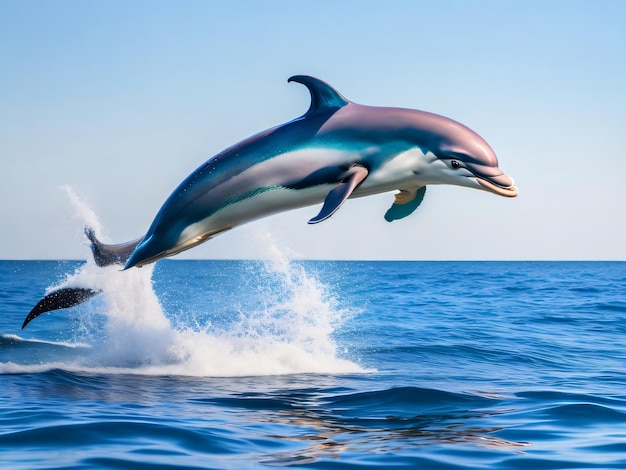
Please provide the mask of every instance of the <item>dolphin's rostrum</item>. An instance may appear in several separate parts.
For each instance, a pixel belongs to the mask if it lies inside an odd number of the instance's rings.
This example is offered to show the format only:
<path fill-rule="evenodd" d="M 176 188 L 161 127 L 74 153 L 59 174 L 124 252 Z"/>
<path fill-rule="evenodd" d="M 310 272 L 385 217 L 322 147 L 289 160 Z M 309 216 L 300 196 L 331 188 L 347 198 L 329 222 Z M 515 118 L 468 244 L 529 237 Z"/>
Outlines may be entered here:
<path fill-rule="evenodd" d="M 332 216 L 348 198 L 360 197 L 397 190 L 394 202 L 384 217 L 389 222 L 409 216 L 421 203 L 428 184 L 449 184 L 485 190 L 502 196 L 515 197 L 519 193 L 513 181 L 500 170 L 495 154 L 486 141 L 468 127 L 443 116 L 411 109 L 363 106 L 349 101 L 327 83 L 310 76 L 296 75 L 288 80 L 306 85 L 311 95 L 311 104 L 306 113 L 298 118 L 250 137 L 215 155 L 187 177 L 165 201 L 144 237 L 121 245 L 105 245 L 99 242 L 92 231 L 87 230 L 97 265 L 123 264 L 125 269 L 150 263 L 191 248 L 235 226 L 282 211 L 323 203 L 318 215 L 310 219 L 308 223 L 318 223 Z M 86 296 L 73 295 L 72 302 L 51 302 L 51 309 L 64 308 Z"/>

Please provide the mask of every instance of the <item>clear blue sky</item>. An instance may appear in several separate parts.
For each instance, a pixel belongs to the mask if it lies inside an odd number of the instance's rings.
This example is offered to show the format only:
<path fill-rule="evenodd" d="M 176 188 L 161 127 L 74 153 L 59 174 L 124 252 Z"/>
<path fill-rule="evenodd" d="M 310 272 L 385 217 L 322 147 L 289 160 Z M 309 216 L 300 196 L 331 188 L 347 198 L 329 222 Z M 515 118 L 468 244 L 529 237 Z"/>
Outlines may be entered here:
<path fill-rule="evenodd" d="M 394 197 L 390 194 L 350 201 L 330 220 L 316 226 L 306 225 L 318 208 L 309 208 L 282 214 L 238 228 L 184 254 L 190 258 L 256 257 L 255 237 L 268 232 L 278 244 L 304 258 L 425 259 L 626 259 L 626 200 L 624 196 L 626 116 L 626 1 L 315 1 L 58 1 L 0 0 L 0 259 L 45 258 L 85 258 L 88 252 L 80 233 L 80 223 L 60 186 L 69 184 L 94 208 L 110 241 L 121 242 L 143 235 L 163 201 L 186 175 L 219 150 L 253 133 L 303 114 L 309 106 L 306 88 L 286 81 L 293 74 L 313 74 L 331 83 L 349 99 L 364 104 L 409 107 L 435 112 L 461 121 L 481 134 L 497 152 L 502 170 L 515 178 L 521 196 L 511 200 L 475 190 L 445 186 L 431 187 L 420 209 L 407 219 L 389 224 L 382 217 Z"/>

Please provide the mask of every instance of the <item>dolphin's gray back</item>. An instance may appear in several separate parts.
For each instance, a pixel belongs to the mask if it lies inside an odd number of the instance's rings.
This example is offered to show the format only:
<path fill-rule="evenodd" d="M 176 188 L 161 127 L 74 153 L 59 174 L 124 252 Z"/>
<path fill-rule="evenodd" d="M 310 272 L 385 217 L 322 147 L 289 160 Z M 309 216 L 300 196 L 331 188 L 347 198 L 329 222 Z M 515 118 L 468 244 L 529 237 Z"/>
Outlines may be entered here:
<path fill-rule="evenodd" d="M 296 184 L 310 173 L 315 172 L 314 166 L 286 165 L 277 172 L 271 170 L 266 164 L 270 160 L 285 154 L 306 148 L 312 144 L 319 129 L 334 113 L 337 109 L 331 109 L 311 117 L 300 118 L 251 137 L 211 158 L 197 169 L 176 188 L 163 205 L 146 234 L 146 239 L 154 232 L 166 230 L 180 233 L 185 227 L 211 216 L 230 202 L 243 198 L 250 192 L 280 186 L 289 187 Z"/>

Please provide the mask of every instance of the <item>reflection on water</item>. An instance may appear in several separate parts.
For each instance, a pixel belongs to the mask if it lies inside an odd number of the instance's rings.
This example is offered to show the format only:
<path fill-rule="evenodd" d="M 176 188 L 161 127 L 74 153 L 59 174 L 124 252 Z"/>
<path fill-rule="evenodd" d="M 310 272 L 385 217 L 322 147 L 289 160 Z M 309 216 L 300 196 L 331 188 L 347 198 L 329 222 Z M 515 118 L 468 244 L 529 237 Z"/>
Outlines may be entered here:
<path fill-rule="evenodd" d="M 265 398 L 250 395 L 229 400 L 229 405 L 234 406 L 236 402 L 245 409 L 245 418 L 253 423 L 272 424 L 280 430 L 284 426 L 285 433 L 275 432 L 266 434 L 266 438 L 303 444 L 302 448 L 267 454 L 260 462 L 264 464 L 285 465 L 314 463 L 327 459 L 337 459 L 352 452 L 378 454 L 387 454 L 401 451 L 404 453 L 434 446 L 467 444 L 493 450 L 499 450 L 520 454 L 530 443 L 507 440 L 493 435 L 504 428 L 487 425 L 480 425 L 481 421 L 493 423 L 494 417 L 512 412 L 511 408 L 469 409 L 458 406 L 455 410 L 429 411 L 411 416 L 396 415 L 372 416 L 365 411 L 363 416 L 352 416 L 355 406 L 342 408 L 330 406 L 335 401 L 353 401 L 354 396 L 317 399 L 309 396 L 302 400 L 294 401 L 292 396 Z M 371 402 L 371 407 L 378 415 L 381 410 L 380 403 Z M 424 390 L 415 388 L 416 401 Z M 376 393 L 395 395 L 394 389 Z M 482 397 L 472 397 L 484 402 Z M 294 429 L 298 429 L 301 433 L 294 433 Z"/>

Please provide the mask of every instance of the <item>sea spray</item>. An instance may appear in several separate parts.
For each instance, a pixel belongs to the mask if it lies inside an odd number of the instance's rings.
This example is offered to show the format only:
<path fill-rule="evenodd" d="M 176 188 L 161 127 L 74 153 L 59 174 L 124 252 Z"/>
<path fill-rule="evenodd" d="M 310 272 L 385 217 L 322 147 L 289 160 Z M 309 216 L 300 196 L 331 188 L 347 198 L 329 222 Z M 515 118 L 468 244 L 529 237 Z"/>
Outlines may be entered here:
<path fill-rule="evenodd" d="M 47 290 L 52 290 L 63 287 L 80 286 L 102 291 L 95 299 L 78 307 L 80 312 L 75 340 L 79 342 L 88 342 L 92 347 L 88 357 L 81 358 L 80 362 L 89 365 L 104 365 L 114 367 L 124 367 L 141 365 L 145 363 L 165 363 L 172 360 L 169 356 L 168 347 L 174 338 L 174 333 L 168 320 L 153 289 L 152 282 L 153 266 L 122 272 L 120 266 L 97 267 L 94 262 L 87 262 L 79 267 L 74 273 L 70 274 L 60 283 Z"/>
<path fill-rule="evenodd" d="M 111 366 L 123 367 L 167 364 L 177 359 L 171 357 L 169 350 L 175 339 L 175 333 L 166 317 L 152 286 L 152 278 L 153 266 L 147 266 L 141 269 L 122 271 L 109 272 L 106 279 L 104 295 L 106 322 L 103 336 L 99 340 L 95 349 L 99 355 L 98 359 L 101 363 Z"/>
<path fill-rule="evenodd" d="M 251 241 L 257 248 L 257 252 L 266 256 L 264 261 L 251 261 L 242 266 L 248 281 L 243 288 L 242 296 L 249 296 L 246 302 L 242 299 L 236 318 L 222 324 L 207 321 L 205 328 L 199 331 L 188 328 L 181 328 L 176 344 L 179 356 L 185 358 L 184 363 L 179 365 L 190 375 L 229 376 L 246 376 L 303 373 L 342 373 L 363 371 L 357 364 L 339 357 L 338 350 L 332 336 L 338 326 L 350 316 L 350 311 L 337 308 L 326 287 L 306 272 L 302 265 L 291 260 L 287 254 L 276 245 L 270 235 L 261 232 Z"/>
<path fill-rule="evenodd" d="M 363 370 L 356 364 L 340 357 L 333 336 L 336 329 L 350 314 L 349 310 L 338 308 L 327 287 L 307 272 L 302 264 L 292 261 L 289 250 L 278 246 L 268 233 L 256 233 L 250 242 L 255 244 L 262 262 L 248 262 L 243 275 L 249 279 L 249 289 L 244 289 L 249 301 L 236 310 L 228 311 L 235 317 L 226 323 L 213 321 L 216 316 L 223 315 L 224 304 L 214 301 L 214 296 L 184 298 L 183 305 L 187 312 L 170 321 L 154 290 L 153 281 L 154 265 L 122 271 L 119 266 L 98 267 L 90 260 L 56 287 L 80 285 L 103 291 L 99 299 L 79 308 L 86 314 L 81 317 L 75 340 L 92 344 L 87 353 L 78 350 L 75 363 L 66 365 L 71 369 L 157 375 L 228 376 L 247 376 L 304 373 L 349 373 Z M 71 188 L 65 187 L 77 215 L 87 225 L 101 233 L 102 229 L 95 212 L 79 198 Z M 187 274 L 177 270 L 174 285 L 185 286 Z M 222 288 L 241 288 L 227 283 Z M 211 266 L 212 261 L 205 261 L 200 266 Z"/>
<path fill-rule="evenodd" d="M 78 196 L 73 188 L 67 184 L 59 188 L 65 192 L 74 210 L 75 216 L 80 219 L 84 226 L 91 228 L 99 239 L 103 239 L 103 234 L 102 225 L 95 211 L 82 199 Z"/>
<path fill-rule="evenodd" d="M 249 312 L 242 312 L 239 326 L 243 336 L 247 334 L 270 337 L 296 347 L 303 353 L 317 357 L 336 358 L 336 345 L 332 338 L 333 332 L 349 314 L 347 310 L 342 310 L 338 307 L 326 286 L 313 276 L 307 273 L 304 265 L 293 261 L 287 250 L 281 250 L 268 232 L 256 233 L 256 242 L 259 252 L 268 255 L 262 263 L 250 263 L 248 269 L 251 276 L 257 275 L 260 281 L 257 295 L 262 308 Z"/>

